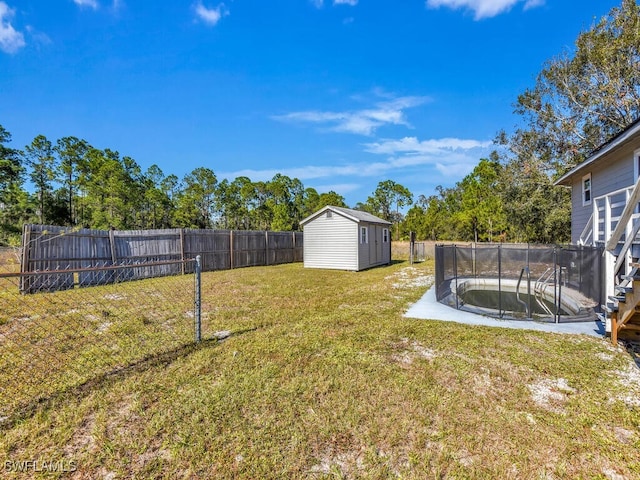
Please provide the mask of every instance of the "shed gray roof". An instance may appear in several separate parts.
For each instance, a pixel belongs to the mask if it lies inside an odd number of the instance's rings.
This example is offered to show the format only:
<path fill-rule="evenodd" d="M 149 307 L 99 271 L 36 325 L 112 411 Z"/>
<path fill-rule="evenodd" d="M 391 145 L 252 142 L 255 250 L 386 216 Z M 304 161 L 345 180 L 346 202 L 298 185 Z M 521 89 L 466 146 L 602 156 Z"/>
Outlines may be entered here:
<path fill-rule="evenodd" d="M 303 225 L 320 215 L 329 210 L 352 220 L 358 223 L 362 222 L 389 225 L 392 223 L 366 212 L 341 207 L 331 206 L 325 206 L 320 210 L 309 216 L 301 221 L 300 224 Z"/>
<path fill-rule="evenodd" d="M 571 185 L 571 181 L 572 177 L 581 174 L 586 168 L 592 166 L 608 153 L 625 144 L 636 136 L 640 131 L 640 118 L 639 118 L 622 131 L 599 147 L 589 155 L 589 157 L 555 181 L 553 185 Z"/>

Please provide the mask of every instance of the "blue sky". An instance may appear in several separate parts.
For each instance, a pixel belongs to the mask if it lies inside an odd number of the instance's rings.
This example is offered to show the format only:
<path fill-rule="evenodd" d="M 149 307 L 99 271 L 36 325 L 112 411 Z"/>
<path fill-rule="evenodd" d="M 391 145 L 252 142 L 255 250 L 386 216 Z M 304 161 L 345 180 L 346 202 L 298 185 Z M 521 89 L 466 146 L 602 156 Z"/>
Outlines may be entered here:
<path fill-rule="evenodd" d="M 622 2 L 610 0 L 234 0 L 225 1 L 61 0 L 0 0 L 0 123 L 13 135 L 12 148 L 22 148 L 40 133 L 53 141 L 66 135 L 82 138 L 98 148 L 110 148 L 135 159 L 144 170 L 155 163 L 166 173 L 182 177 L 200 165 L 212 169 L 220 180 L 245 175 L 255 181 L 271 179 L 276 172 L 295 177 L 320 192 L 334 190 L 344 196 L 350 206 L 367 199 L 380 181 L 391 179 L 409 188 L 415 196 L 434 194 L 436 185 L 453 186 L 492 150 L 492 141 L 499 130 L 512 131 L 521 120 L 512 111 L 518 94 L 532 86 L 545 61 L 571 48 L 577 35 Z"/>

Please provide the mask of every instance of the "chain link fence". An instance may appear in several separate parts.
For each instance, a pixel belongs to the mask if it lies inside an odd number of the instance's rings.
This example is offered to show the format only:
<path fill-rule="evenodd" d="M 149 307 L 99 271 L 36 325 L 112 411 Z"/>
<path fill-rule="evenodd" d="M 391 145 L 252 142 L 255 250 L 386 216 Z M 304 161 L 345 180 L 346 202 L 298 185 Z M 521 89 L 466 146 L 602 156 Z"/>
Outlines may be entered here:
<path fill-rule="evenodd" d="M 199 263 L 196 259 L 114 265 L 96 265 L 86 268 L 73 268 L 50 271 L 20 272 L 20 250 L 4 248 L 0 253 L 0 424 L 22 408 L 84 383 L 96 377 L 121 370 L 139 362 L 198 341 L 202 333 L 199 321 Z M 101 285 L 84 288 L 83 282 L 95 282 L 96 276 L 102 279 Z M 151 268 L 157 278 L 146 278 Z M 157 276 L 158 269 L 166 271 L 165 276 Z M 56 292 L 63 283 L 66 289 Z"/>

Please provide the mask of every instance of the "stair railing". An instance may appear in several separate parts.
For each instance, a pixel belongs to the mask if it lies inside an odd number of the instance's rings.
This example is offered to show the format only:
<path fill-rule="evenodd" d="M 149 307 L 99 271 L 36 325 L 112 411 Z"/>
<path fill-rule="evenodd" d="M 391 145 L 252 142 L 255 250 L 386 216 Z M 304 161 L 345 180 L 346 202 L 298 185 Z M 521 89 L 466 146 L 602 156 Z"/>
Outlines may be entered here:
<path fill-rule="evenodd" d="M 594 238 L 593 217 L 594 219 L 593 213 L 592 213 L 585 227 L 581 233 L 579 237 L 578 244 L 581 245 L 591 245 Z"/>
<path fill-rule="evenodd" d="M 544 295 L 546 292 L 547 287 L 551 285 L 549 281 L 554 274 L 554 268 L 550 267 L 545 270 L 545 271 L 537 280 L 534 285 L 534 294 L 537 304 L 549 315 L 554 316 L 554 313 L 544 301 Z"/>
<path fill-rule="evenodd" d="M 623 233 L 626 231 L 638 204 L 640 201 L 640 176 L 635 184 L 630 196 L 626 203 L 622 214 L 619 219 L 613 232 L 607 242 L 605 247 L 608 252 L 613 253 L 619 243 Z M 632 229 L 631 233 L 627 235 L 622 249 L 619 253 L 615 263 L 613 274 L 617 277 L 628 251 L 640 229 L 640 220 Z"/>

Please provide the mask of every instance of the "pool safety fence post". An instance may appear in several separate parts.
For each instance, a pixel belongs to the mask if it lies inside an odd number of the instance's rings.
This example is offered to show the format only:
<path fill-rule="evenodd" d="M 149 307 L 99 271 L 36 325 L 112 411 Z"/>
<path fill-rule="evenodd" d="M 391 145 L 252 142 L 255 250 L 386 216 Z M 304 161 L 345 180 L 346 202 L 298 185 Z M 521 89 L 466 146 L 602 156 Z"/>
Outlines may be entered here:
<path fill-rule="evenodd" d="M 501 245 L 498 245 L 498 302 L 498 314 L 499 318 L 503 318 L 502 305 L 502 290 L 501 286 L 502 270 L 501 259 L 502 261 L 502 250 Z"/>
<path fill-rule="evenodd" d="M 472 246 L 473 245 L 471 250 L 472 268 L 472 274 L 474 278 L 477 278 L 477 268 L 476 264 L 477 258 L 476 260 L 477 250 L 477 244 L 473 242 Z"/>
<path fill-rule="evenodd" d="M 194 328 L 195 342 L 198 343 L 201 341 L 201 256 L 197 255 L 195 261 L 195 288 L 194 311 Z"/>
<path fill-rule="evenodd" d="M 559 275 L 557 287 L 557 295 L 556 314 L 555 323 L 560 323 L 561 308 L 562 288 L 562 268 L 560 265 L 559 271 Z M 563 249 L 560 249 L 560 262 L 562 259 L 562 255 Z"/>
<path fill-rule="evenodd" d="M 454 267 L 455 289 L 456 309 L 459 309 L 458 292 L 458 281 L 457 260 L 457 245 L 453 245 L 453 263 Z"/>
<path fill-rule="evenodd" d="M 527 265 L 526 269 L 527 279 L 527 283 L 528 305 L 528 318 L 531 319 L 533 310 L 532 309 L 532 305 L 531 284 L 531 275 L 529 263 L 527 258 Z M 535 286 L 534 289 L 535 291 Z"/>
<path fill-rule="evenodd" d="M 554 319 L 555 323 L 558 323 L 559 317 L 558 318 L 559 310 L 558 285 L 559 284 L 558 265 L 558 257 L 557 246 L 554 246 L 553 249 L 554 274 L 554 302 L 555 310 Z"/>
<path fill-rule="evenodd" d="M 410 233 L 410 237 L 409 250 L 410 248 L 409 257 L 410 265 L 413 265 L 414 261 L 415 238 L 415 232 L 411 231 Z"/>

